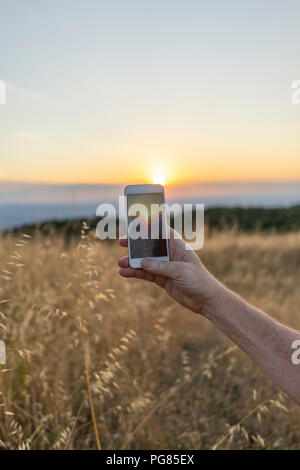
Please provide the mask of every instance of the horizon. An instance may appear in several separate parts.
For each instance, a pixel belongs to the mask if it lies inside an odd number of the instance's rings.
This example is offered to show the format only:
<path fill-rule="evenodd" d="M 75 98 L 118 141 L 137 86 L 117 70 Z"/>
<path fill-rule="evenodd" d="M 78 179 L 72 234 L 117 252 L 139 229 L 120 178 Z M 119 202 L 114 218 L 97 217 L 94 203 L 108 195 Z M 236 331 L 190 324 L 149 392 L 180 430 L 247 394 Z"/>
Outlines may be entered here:
<path fill-rule="evenodd" d="M 262 197 L 261 203 L 262 207 L 269 195 L 268 205 L 272 204 L 272 197 L 275 198 L 273 205 L 280 205 L 280 199 L 284 205 L 288 202 L 300 200 L 300 180 L 277 180 L 269 181 L 263 180 L 241 181 L 198 181 L 183 183 L 179 182 L 164 185 L 167 198 L 171 200 L 197 200 L 202 199 L 207 200 L 211 199 L 220 200 L 235 197 L 235 205 L 239 203 L 239 198 L 244 205 L 248 199 L 251 203 L 251 198 L 258 199 Z M 0 180 L 0 206 L 12 203 L 20 204 L 57 203 L 82 203 L 116 199 L 118 195 L 121 195 L 126 184 L 114 183 L 50 183 L 19 181 L 6 181 Z M 136 184 L 144 184 L 144 182 L 136 182 Z"/>
<path fill-rule="evenodd" d="M 0 230 L 47 221 L 66 220 L 77 218 L 87 218 L 95 216 L 97 206 L 102 202 L 111 203 L 117 206 L 118 196 L 123 194 L 124 185 L 118 184 L 99 183 L 93 184 L 56 184 L 8 182 L 0 181 Z M 269 208 L 294 206 L 300 204 L 300 181 L 274 182 L 226 182 L 193 183 L 166 185 L 166 201 L 170 203 L 204 204 L 206 208 L 213 207 L 240 207 L 244 208 L 255 207 Z"/>

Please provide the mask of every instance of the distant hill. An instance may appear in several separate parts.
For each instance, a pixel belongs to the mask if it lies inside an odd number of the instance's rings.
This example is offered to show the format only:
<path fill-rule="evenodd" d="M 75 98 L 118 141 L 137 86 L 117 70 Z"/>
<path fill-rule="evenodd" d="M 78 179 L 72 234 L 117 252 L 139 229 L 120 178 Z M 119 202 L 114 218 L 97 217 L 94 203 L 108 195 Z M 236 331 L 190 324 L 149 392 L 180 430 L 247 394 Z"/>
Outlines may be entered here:
<path fill-rule="evenodd" d="M 284 233 L 282 232 L 296 231 L 300 230 L 300 205 L 288 208 L 232 208 L 222 207 L 210 208 L 205 211 L 205 225 L 208 230 L 221 230 L 235 228 L 240 231 L 249 233 L 257 231 L 264 232 L 274 231 Z M 47 222 L 33 225 L 27 225 L 5 231 L 3 233 L 26 233 L 33 235 L 37 229 L 43 233 L 56 232 L 54 231 L 64 232 L 66 236 L 80 235 L 83 221 L 85 220 L 91 229 L 95 229 L 100 219 L 96 217 L 90 219 L 79 219 Z"/>
<path fill-rule="evenodd" d="M 270 231 L 285 232 L 292 231 L 296 231 L 300 229 L 300 205 L 287 208 L 226 208 L 222 207 L 216 208 L 211 208 L 205 211 L 205 221 L 208 226 L 213 229 L 221 229 L 225 227 L 230 227 L 237 226 L 238 229 L 245 232 L 251 232 L 259 230 L 263 232 Z"/>

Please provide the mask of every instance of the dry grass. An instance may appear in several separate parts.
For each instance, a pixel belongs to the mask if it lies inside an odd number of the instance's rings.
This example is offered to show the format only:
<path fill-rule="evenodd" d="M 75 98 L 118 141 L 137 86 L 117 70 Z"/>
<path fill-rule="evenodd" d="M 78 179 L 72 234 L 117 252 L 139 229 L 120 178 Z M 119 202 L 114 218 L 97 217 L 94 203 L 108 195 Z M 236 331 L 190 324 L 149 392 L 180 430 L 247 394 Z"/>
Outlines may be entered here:
<path fill-rule="evenodd" d="M 300 441 L 300 409 L 281 395 L 255 365 L 203 319 L 179 307 L 155 286 L 134 280 L 120 279 L 117 273 L 116 261 L 122 251 L 115 243 L 109 244 L 83 237 L 79 246 L 77 239 L 65 244 L 63 237 L 53 234 L 47 237 L 38 234 L 32 239 L 12 236 L 0 239 L 1 284 L 0 291 L 0 336 L 7 344 L 7 366 L 0 366 L 0 437 L 2 446 L 11 449 L 77 449 L 97 447 L 97 431 L 103 448 L 201 449 L 298 449 Z M 262 236 L 222 233 L 209 238 L 200 256 L 214 274 L 249 300 L 299 330 L 300 281 L 300 234 Z M 92 416 L 93 407 L 95 415 L 94 426 Z"/>

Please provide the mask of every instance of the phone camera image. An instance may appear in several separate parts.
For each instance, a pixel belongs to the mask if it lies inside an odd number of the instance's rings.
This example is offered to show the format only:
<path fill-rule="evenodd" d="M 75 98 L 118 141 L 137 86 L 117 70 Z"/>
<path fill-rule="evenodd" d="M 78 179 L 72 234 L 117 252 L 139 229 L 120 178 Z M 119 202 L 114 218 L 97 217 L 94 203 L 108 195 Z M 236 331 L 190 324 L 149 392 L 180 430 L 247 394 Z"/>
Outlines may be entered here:
<path fill-rule="evenodd" d="M 127 197 L 128 221 L 128 233 L 130 248 L 130 257 L 133 259 L 151 257 L 167 257 L 168 253 L 166 235 L 164 216 L 162 205 L 164 204 L 164 198 L 163 193 L 146 193 L 144 194 L 129 194 Z"/>

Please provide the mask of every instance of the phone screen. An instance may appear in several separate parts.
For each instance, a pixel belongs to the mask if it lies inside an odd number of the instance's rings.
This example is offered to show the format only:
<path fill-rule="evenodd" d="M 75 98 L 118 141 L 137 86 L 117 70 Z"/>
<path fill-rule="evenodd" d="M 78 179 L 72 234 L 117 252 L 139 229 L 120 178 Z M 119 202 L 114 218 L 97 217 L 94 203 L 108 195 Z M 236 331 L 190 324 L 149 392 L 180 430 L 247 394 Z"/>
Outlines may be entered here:
<path fill-rule="evenodd" d="M 130 248 L 130 254 L 131 258 L 160 257 L 168 256 L 167 245 L 167 241 L 163 236 L 166 230 L 164 216 L 161 206 L 164 202 L 164 198 L 163 193 L 147 193 L 143 194 L 127 194 L 128 233 Z M 133 221 L 135 236 L 130 236 L 133 230 L 129 230 Z M 136 238 L 138 232 L 140 236 Z M 136 215 L 131 215 L 132 212 Z M 144 237 L 147 233 L 147 238 Z"/>

